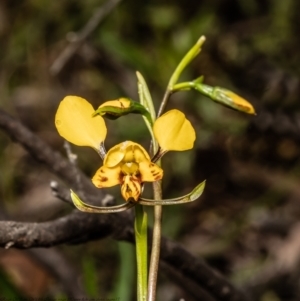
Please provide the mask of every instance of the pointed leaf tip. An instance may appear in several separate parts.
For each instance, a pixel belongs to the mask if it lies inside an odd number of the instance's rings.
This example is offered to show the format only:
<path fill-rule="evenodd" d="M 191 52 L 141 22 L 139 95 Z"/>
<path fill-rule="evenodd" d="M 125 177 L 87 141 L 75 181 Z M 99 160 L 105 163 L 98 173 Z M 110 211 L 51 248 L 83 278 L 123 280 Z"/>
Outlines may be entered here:
<path fill-rule="evenodd" d="M 194 188 L 190 195 L 190 200 L 193 201 L 197 200 L 202 194 L 204 190 L 206 182 L 206 180 L 202 181 L 204 182 L 201 182 L 198 186 Z"/>
<path fill-rule="evenodd" d="M 121 212 L 131 208 L 136 205 L 132 202 L 127 202 L 121 205 L 119 205 L 107 207 L 94 206 L 86 203 L 82 201 L 79 197 L 74 191 L 70 190 L 70 195 L 74 205 L 78 209 L 83 212 L 94 213 L 112 213 Z"/>
<path fill-rule="evenodd" d="M 142 205 L 150 206 L 161 205 L 174 205 L 187 203 L 192 202 L 198 199 L 202 194 L 204 190 L 206 181 L 203 181 L 192 190 L 189 194 L 179 197 L 170 199 L 156 200 L 141 198 L 139 198 L 139 203 Z"/>

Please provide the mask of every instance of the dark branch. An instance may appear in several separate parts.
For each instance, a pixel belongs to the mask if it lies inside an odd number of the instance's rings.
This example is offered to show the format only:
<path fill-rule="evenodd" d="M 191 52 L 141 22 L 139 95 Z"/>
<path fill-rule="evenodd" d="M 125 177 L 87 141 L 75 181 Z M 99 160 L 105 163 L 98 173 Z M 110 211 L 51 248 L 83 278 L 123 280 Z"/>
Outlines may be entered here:
<path fill-rule="evenodd" d="M 63 180 L 69 187 L 74 189 L 75 191 L 83 188 L 83 192 L 89 196 L 88 201 L 95 202 L 99 201 L 104 195 L 102 190 L 97 189 L 85 175 L 59 153 L 52 149 L 42 140 L 25 127 L 18 121 L 0 109 L 0 127 L 10 136 L 12 140 L 19 143 L 31 154 L 33 158 L 42 163 L 46 166 L 46 168 Z M 78 181 L 75 180 L 80 176 L 80 187 L 78 187 Z"/>
<path fill-rule="evenodd" d="M 112 234 L 116 227 L 110 215 L 104 215 L 98 216 L 77 211 L 74 212 L 64 217 L 49 222 L 37 223 L 26 223 L 11 221 L 0 221 L 0 246 L 6 248 L 12 247 L 19 248 L 48 247 L 64 243 L 73 243 L 102 238 Z"/>
<path fill-rule="evenodd" d="M 69 215 L 50 222 L 38 223 L 26 223 L 10 221 L 0 222 L 0 247 L 7 247 L 25 248 L 42 247 L 48 247 L 64 243 L 81 243 L 92 240 L 106 237 L 110 235 L 119 240 L 134 242 L 133 230 L 131 226 L 133 222 L 129 215 L 129 212 L 118 214 L 107 214 L 103 215 L 93 214 L 88 214 L 75 211 Z M 161 259 L 185 276 L 202 286 L 213 296 L 220 300 L 233 301 L 244 301 L 248 300 L 242 293 L 237 290 L 224 278 L 213 270 L 203 262 L 192 255 L 178 244 L 163 237 L 162 246 Z"/>

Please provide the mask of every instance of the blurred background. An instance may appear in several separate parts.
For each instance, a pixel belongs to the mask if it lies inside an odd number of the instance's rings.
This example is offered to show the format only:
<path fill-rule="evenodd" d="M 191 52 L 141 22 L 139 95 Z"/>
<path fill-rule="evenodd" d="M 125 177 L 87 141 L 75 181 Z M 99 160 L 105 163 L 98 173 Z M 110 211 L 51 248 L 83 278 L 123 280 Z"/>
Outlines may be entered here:
<path fill-rule="evenodd" d="M 273 0 L 212 0 L 140 1 L 124 0 L 118 4 L 86 39 L 69 60 L 63 62 L 60 57 L 65 49 L 76 42 L 77 35 L 106 2 L 97 0 L 63 0 L 57 1 L 35 0 L 0 0 L 0 107 L 14 116 L 56 150 L 65 153 L 62 138 L 58 135 L 54 126 L 54 116 L 59 103 L 66 94 L 78 95 L 87 99 L 96 107 L 104 101 L 125 96 L 138 101 L 135 71 L 140 71 L 147 81 L 157 109 L 170 76 L 186 51 L 204 34 L 207 39 L 201 53 L 185 71 L 181 80 L 188 80 L 203 75 L 207 84 L 231 89 L 251 102 L 257 110 L 257 116 L 251 116 L 223 107 L 194 91 L 177 93 L 172 98 L 167 108 L 180 108 L 198 131 L 194 150 L 181 153 L 169 153 L 164 158 L 164 197 L 172 197 L 186 194 L 201 181 L 208 180 L 205 192 L 199 200 L 191 204 L 168 207 L 164 209 L 163 231 L 165 235 L 181 243 L 195 256 L 202 258 L 255 300 L 266 301 L 300 301 L 300 164 L 299 160 L 300 120 L 299 84 L 300 64 L 300 2 L 296 0 L 277 1 Z M 106 239 L 75 246 L 61 246 L 49 249 L 24 251 L 16 250 L 0 250 L 0 297 L 57 298 L 83 296 L 135 300 L 135 287 L 134 248 L 128 244 Z M 72 208 L 52 196 L 49 183 L 56 178 L 18 145 L 12 142 L 4 132 L 0 132 L 0 217 L 4 219 L 37 222 L 50 220 L 67 214 Z M 131 116 L 108 122 L 109 133 L 106 143 L 106 149 L 125 140 L 133 140 L 149 147 L 149 135 L 141 117 Z M 159 278 L 158 296 L 162 300 L 196 300 L 176 284 L 162 271 Z M 73 147 L 81 169 L 91 178 L 101 163 L 97 154 L 86 148 Z M 119 195 L 118 189 L 108 191 Z"/>

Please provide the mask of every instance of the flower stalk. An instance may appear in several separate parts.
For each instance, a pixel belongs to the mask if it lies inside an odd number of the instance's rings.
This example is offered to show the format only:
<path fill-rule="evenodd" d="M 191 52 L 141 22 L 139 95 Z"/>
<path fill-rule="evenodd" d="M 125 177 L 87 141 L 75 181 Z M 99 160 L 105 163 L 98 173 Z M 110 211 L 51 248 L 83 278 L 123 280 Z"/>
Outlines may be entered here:
<path fill-rule="evenodd" d="M 149 272 L 148 295 L 148 301 L 154 301 L 156 297 L 156 287 L 158 270 L 160 251 L 161 234 L 162 212 L 162 205 L 155 205 L 154 210 L 154 216 L 153 235 L 151 256 L 150 263 Z M 180 62 L 173 73 L 169 81 L 168 85 L 161 103 L 159 108 L 157 116 L 160 117 L 163 113 L 170 98 L 173 91 L 173 87 L 177 82 L 181 74 L 188 64 L 200 53 L 201 47 L 205 41 L 205 37 L 201 36 L 194 46 L 190 49 Z M 162 197 L 162 192 L 161 181 L 153 182 L 154 196 L 155 201 L 161 201 Z M 159 149 L 154 149 L 154 154 L 156 154 Z M 158 162 L 160 166 L 160 159 Z"/>
<path fill-rule="evenodd" d="M 147 214 L 141 205 L 137 205 L 135 208 L 135 221 L 134 225 L 135 233 L 136 249 L 137 271 L 137 293 L 138 301 L 147 301 L 147 288 L 148 266 L 147 258 L 148 253 L 147 238 Z"/>
<path fill-rule="evenodd" d="M 148 301 L 152 301 L 156 300 L 156 292 L 158 272 L 159 261 L 160 255 L 161 237 L 162 209 L 162 205 L 154 205 L 154 214 L 153 233 L 151 253 L 149 271 L 148 294 Z M 160 201 L 162 198 L 161 181 L 153 182 L 154 196 L 154 200 Z"/>

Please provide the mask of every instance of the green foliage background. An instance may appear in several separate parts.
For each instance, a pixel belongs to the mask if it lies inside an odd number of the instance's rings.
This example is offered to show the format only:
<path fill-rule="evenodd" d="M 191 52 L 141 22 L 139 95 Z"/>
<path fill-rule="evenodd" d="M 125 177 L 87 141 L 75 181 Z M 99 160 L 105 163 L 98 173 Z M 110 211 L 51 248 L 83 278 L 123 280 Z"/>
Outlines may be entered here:
<path fill-rule="evenodd" d="M 59 74 L 50 73 L 52 64 L 74 37 L 74 33 L 82 29 L 103 1 L 90 0 L 82 1 L 11 0 L 0 2 L 0 105 L 46 141 L 56 150 L 64 152 L 62 140 L 55 130 L 53 120 L 59 101 L 67 94 L 79 95 L 86 98 L 96 106 L 106 100 L 126 96 L 138 100 L 135 71 L 140 71 L 146 79 L 157 107 L 161 100 L 169 77 L 183 55 L 202 34 L 208 38 L 200 55 L 185 72 L 184 79 L 191 79 L 204 74 L 206 84 L 228 87 L 248 99 L 256 108 L 258 116 L 252 117 L 221 107 L 195 92 L 184 92 L 173 96 L 167 109 L 175 107 L 184 111 L 197 130 L 196 149 L 183 153 L 172 153 L 165 157 L 163 164 L 165 171 L 164 190 L 165 196 L 171 197 L 189 192 L 200 181 L 207 179 L 206 191 L 199 201 L 190 205 L 167 208 L 164 215 L 164 233 L 180 241 L 194 254 L 205 258 L 209 263 L 259 300 L 265 301 L 286 300 L 299 300 L 300 292 L 296 281 L 299 277 L 299 256 L 292 257 L 292 268 L 283 260 L 290 255 L 287 250 L 298 251 L 295 237 L 290 234 L 296 231 L 300 215 L 299 200 L 299 105 L 300 40 L 299 35 L 300 5 L 297 0 L 229 0 L 123 1 L 90 36 Z M 0 138 L 0 183 L 1 217 L 14 220 L 43 221 L 65 214 L 71 209 L 50 195 L 49 182 L 54 177 L 2 132 Z M 75 247 L 64 246 L 59 249 L 77 269 L 98 285 L 101 297 L 116 295 L 123 284 L 118 282 L 120 259 L 117 243 L 110 239 Z M 148 147 L 149 136 L 141 118 L 135 116 L 109 122 L 109 134 L 106 144 L 107 148 L 126 139 L 137 141 Z M 91 177 L 102 162 L 91 150 L 74 147 L 74 152 L 78 153 L 80 167 Z M 186 294 L 161 274 L 159 295 L 165 300 L 175 300 Z M 53 279 L 41 288 L 38 296 L 57 296 L 66 294 L 63 288 Z M 3 275 L 10 275 L 14 284 L 15 279 L 1 260 Z M 30 295 L 26 289 L 16 285 L 16 294 Z M 128 284 L 128 301 L 135 292 L 134 285 Z M 92 296 L 96 291 L 87 284 L 86 289 Z M 292 276 L 286 281 L 281 281 L 286 274 Z M 10 291 L 11 281 L 4 286 Z M 128 283 L 134 281 L 127 276 Z"/>

